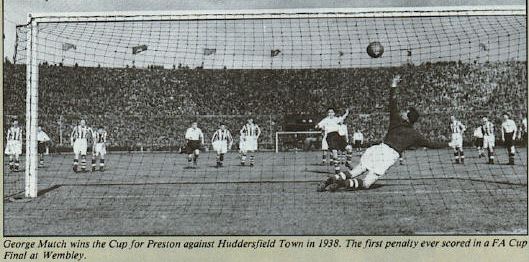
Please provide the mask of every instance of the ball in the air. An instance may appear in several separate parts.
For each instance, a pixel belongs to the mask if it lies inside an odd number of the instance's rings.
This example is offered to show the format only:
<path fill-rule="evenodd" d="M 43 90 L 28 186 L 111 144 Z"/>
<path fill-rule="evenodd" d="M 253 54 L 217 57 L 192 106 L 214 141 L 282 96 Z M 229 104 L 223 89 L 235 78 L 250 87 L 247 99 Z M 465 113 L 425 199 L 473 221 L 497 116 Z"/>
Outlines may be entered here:
<path fill-rule="evenodd" d="M 367 50 L 368 55 L 373 58 L 377 58 L 381 57 L 384 51 L 384 48 L 380 42 L 376 41 L 374 42 L 372 42 L 368 45 Z"/>

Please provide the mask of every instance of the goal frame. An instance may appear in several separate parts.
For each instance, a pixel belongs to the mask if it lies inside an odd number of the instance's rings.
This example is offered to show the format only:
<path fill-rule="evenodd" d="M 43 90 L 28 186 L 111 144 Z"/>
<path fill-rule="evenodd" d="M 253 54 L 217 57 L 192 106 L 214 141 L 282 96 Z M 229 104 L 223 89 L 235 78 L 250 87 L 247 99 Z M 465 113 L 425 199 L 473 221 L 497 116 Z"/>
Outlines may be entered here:
<path fill-rule="evenodd" d="M 298 134 L 321 134 L 321 131 L 277 131 L 279 132 L 275 132 L 275 153 L 279 153 L 279 135 Z"/>
<path fill-rule="evenodd" d="M 427 7 L 395 7 L 373 8 L 334 8 L 312 9 L 269 9 L 247 10 L 212 10 L 200 11 L 196 10 L 176 11 L 151 11 L 129 12 L 95 12 L 29 13 L 27 23 L 28 29 L 27 33 L 26 96 L 26 130 L 25 197 L 37 197 L 38 158 L 37 149 L 38 103 L 38 80 L 39 76 L 38 53 L 38 34 L 39 24 L 46 23 L 69 22 L 109 22 L 142 21 L 193 20 L 259 19 L 323 18 L 375 18 L 398 17 L 425 17 L 448 16 L 476 16 L 499 15 L 526 15 L 526 7 L 522 5 L 494 5 L 490 6 L 449 6 Z M 276 153 L 278 150 L 277 139 L 278 133 L 276 133 Z"/>

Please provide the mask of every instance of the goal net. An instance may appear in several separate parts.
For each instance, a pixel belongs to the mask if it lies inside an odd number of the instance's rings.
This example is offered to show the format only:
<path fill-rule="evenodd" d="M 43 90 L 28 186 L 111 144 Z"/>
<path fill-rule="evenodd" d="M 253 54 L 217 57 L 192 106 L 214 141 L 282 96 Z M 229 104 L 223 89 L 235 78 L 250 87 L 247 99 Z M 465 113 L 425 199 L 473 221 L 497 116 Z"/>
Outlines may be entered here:
<path fill-rule="evenodd" d="M 281 151 L 308 151 L 321 150 L 323 137 L 322 136 L 322 132 L 314 131 L 280 131 L 275 133 L 275 152 L 277 153 Z"/>
<path fill-rule="evenodd" d="M 19 173 L 9 170 L 9 156 L 5 156 L 4 176 L 5 226 L 8 234 L 59 234 L 79 233 L 74 225 L 76 210 L 83 216 L 101 220 L 105 225 L 100 231 L 87 221 L 84 234 L 266 234 L 333 234 L 341 232 L 315 227 L 311 216 L 296 216 L 304 208 L 333 212 L 341 209 L 339 217 L 353 212 L 335 205 L 350 205 L 347 199 L 331 205 L 316 191 L 317 183 L 335 170 L 321 165 L 321 133 L 315 126 L 333 107 L 338 117 L 348 109 L 352 113 L 345 119 L 351 139 L 355 130 L 363 133 L 365 146 L 383 142 L 389 124 L 388 103 L 389 87 L 394 74 L 402 75 L 398 93 L 399 107 L 415 106 L 422 116 L 415 128 L 432 141 L 448 141 L 450 137 L 450 116 L 455 115 L 467 128 L 464 137 L 466 165 L 454 165 L 452 149 L 406 151 L 402 165 L 397 165 L 378 181 L 380 195 L 369 196 L 369 201 L 386 194 L 399 194 L 398 198 L 383 198 L 393 211 L 432 217 L 441 212 L 460 217 L 476 216 L 481 211 L 496 215 L 506 214 L 503 226 L 477 222 L 466 228 L 444 228 L 436 224 L 406 226 L 399 232 L 390 227 L 379 229 L 385 232 L 366 232 L 371 227 L 350 227 L 352 233 L 452 232 L 475 233 L 473 226 L 481 232 L 527 231 L 527 160 L 525 133 L 516 134 L 515 166 L 500 165 L 509 159 L 501 138 L 502 113 L 508 113 L 522 131 L 527 111 L 527 19 L 524 7 L 479 7 L 395 9 L 266 10 L 218 12 L 169 12 L 32 14 L 27 25 L 18 26 L 14 56 L 4 65 L 4 132 L 8 130 L 16 118 L 23 131 L 22 151 Z M 73 172 L 74 155 L 71 142 L 74 129 L 82 119 L 92 131 L 103 127 L 107 133 L 105 171 L 91 171 L 93 146 L 91 137 L 87 134 L 86 172 Z M 473 133 L 486 115 L 495 126 L 497 165 L 487 165 L 485 158 L 479 158 Z M 188 161 L 186 131 L 195 121 L 205 136 L 196 167 Z M 232 145 L 223 156 L 223 167 L 216 167 L 219 159 L 211 144 L 214 133 L 222 124 L 230 131 L 233 138 Z M 250 120 L 260 127 L 256 153 L 244 151 L 239 145 L 241 130 Z M 287 131 L 288 120 L 297 115 L 314 115 L 311 127 Z M 39 125 L 51 139 L 41 168 L 37 142 Z M 59 231 L 39 223 L 24 223 L 36 218 L 51 220 L 55 214 L 68 223 Z M 380 58 L 371 58 L 365 50 L 371 42 L 380 42 L 385 51 Z M 220 217 L 219 225 L 227 225 L 233 212 L 244 214 L 237 218 L 238 226 L 204 226 L 213 217 Z M 114 213 L 127 216 L 127 223 L 103 222 Z M 295 228 L 280 216 L 301 218 Z M 38 198 L 22 204 L 15 201 L 22 196 Z M 270 218 L 260 224 L 246 217 Z M 159 225 L 161 217 L 179 222 Z M 361 157 L 358 153 L 352 161 L 356 165 Z M 80 169 L 84 157 L 76 159 Z M 477 212 L 466 214 L 473 207 Z"/>

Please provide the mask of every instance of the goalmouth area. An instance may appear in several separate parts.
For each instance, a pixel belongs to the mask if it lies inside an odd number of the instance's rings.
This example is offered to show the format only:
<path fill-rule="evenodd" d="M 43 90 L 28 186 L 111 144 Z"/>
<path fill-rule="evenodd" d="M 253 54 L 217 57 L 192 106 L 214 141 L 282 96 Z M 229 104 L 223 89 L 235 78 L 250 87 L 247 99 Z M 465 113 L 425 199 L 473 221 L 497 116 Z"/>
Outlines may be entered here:
<path fill-rule="evenodd" d="M 185 156 L 174 153 L 153 152 L 137 153 L 111 153 L 108 158 L 108 170 L 104 172 L 71 173 L 71 155 L 52 155 L 46 168 L 39 169 L 41 188 L 38 197 L 28 202 L 4 200 L 4 231 L 6 236 L 141 235 L 396 235 L 463 234 L 473 235 L 488 234 L 527 234 L 527 148 L 521 148 L 516 160 L 519 164 L 512 166 L 499 164 L 490 166 L 469 147 L 466 165 L 451 165 L 451 150 L 415 150 L 405 154 L 405 165 L 395 165 L 371 190 L 327 192 L 323 193 L 316 192 L 317 183 L 333 171 L 332 166 L 322 166 L 320 152 L 262 152 L 257 154 L 255 167 L 240 166 L 236 153 L 227 153 L 225 168 L 215 168 L 215 156 L 212 152 L 200 156 L 198 169 L 187 169 Z M 502 147 L 497 158 L 499 162 L 507 162 L 507 156 Z M 4 174 L 7 186 L 19 174 Z M 357 155 L 353 161 L 355 165 L 360 160 Z"/>

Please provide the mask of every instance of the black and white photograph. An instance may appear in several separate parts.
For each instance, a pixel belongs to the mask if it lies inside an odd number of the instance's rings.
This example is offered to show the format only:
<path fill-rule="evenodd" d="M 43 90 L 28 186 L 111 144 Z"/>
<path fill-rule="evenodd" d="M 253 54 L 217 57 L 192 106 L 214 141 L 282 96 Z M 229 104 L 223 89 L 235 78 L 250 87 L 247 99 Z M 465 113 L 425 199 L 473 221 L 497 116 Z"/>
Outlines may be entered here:
<path fill-rule="evenodd" d="M 4 0 L 3 123 L 3 234 L 8 237 L 131 236 L 463 236 L 500 235 L 528 236 L 527 107 L 527 14 L 525 1 L 404 1 L 184 1 L 134 0 L 126 1 Z"/>

